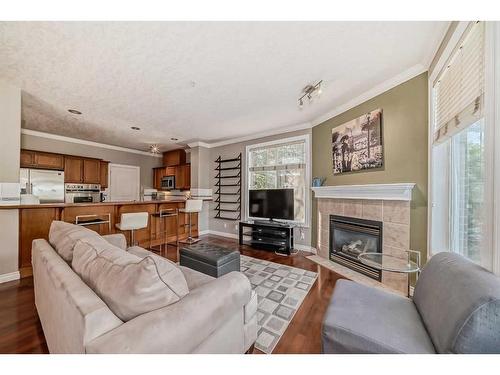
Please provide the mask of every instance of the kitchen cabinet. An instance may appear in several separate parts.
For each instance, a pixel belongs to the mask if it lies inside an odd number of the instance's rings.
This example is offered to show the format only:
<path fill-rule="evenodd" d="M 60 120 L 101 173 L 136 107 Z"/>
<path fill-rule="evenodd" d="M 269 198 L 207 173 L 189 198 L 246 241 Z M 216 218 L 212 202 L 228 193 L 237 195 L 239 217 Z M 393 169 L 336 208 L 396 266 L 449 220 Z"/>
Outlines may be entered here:
<path fill-rule="evenodd" d="M 66 205 L 54 204 L 28 206 L 19 206 L 19 226 L 18 261 L 21 278 L 27 277 L 32 275 L 31 261 L 32 257 L 32 240 L 42 238 L 48 240 L 50 226 L 53 220 L 60 220 L 71 223 L 75 222 L 76 216 L 94 214 L 111 216 L 111 228 L 106 224 L 87 226 L 88 229 L 94 230 L 102 235 L 121 232 L 115 228 L 115 223 L 120 221 L 121 214 L 136 212 L 157 212 L 161 209 L 180 209 L 185 207 L 185 202 L 159 202 L 97 203 L 83 203 L 76 205 L 70 204 Z M 165 228 L 159 220 L 149 220 L 147 228 L 136 231 L 136 240 L 143 246 L 158 246 L 164 243 L 163 235 L 154 235 Z M 185 225 L 189 220 L 187 214 L 179 213 L 178 222 L 173 217 L 167 219 L 168 241 L 171 243 L 177 240 L 176 236 L 177 230 L 181 241 L 186 238 L 188 229 Z M 198 214 L 192 214 L 192 236 L 198 236 Z M 130 233 L 123 232 L 127 237 Z"/>
<path fill-rule="evenodd" d="M 89 184 L 100 184 L 100 160 L 94 159 L 83 159 L 83 182 Z"/>
<path fill-rule="evenodd" d="M 153 169 L 153 174 L 154 188 L 162 191 L 161 181 L 163 177 L 168 176 L 175 176 L 175 188 L 181 190 L 190 189 L 190 164 L 179 165 L 181 166 L 169 167 L 159 167 Z"/>
<path fill-rule="evenodd" d="M 64 169 L 64 156 L 59 154 L 48 153 L 40 152 L 35 152 L 35 164 L 37 168 L 49 169 L 62 170 Z"/>
<path fill-rule="evenodd" d="M 19 270 L 22 278 L 32 274 L 31 269 L 31 250 L 33 240 L 42 238 L 48 241 L 48 235 L 51 224 L 53 220 L 61 220 L 60 210 L 57 208 L 43 208 L 40 205 L 40 208 L 26 209 L 19 209 L 19 259 L 18 257 Z"/>
<path fill-rule="evenodd" d="M 58 170 L 63 170 L 65 175 L 65 183 L 76 183 L 101 184 L 102 188 L 108 187 L 108 174 L 109 162 L 104 160 L 46 152 L 29 150 L 22 149 L 20 153 L 20 164 L 21 168 L 32 168 Z"/>
<path fill-rule="evenodd" d="M 161 181 L 164 176 L 166 176 L 166 168 L 162 167 L 158 167 L 160 168 L 153 168 L 153 174 L 154 188 L 158 190 L 161 190 Z"/>
<path fill-rule="evenodd" d="M 26 150 L 21 150 L 20 157 L 20 164 L 21 168 L 31 168 L 35 166 L 35 153 L 34 151 Z"/>
<path fill-rule="evenodd" d="M 60 154 L 51 153 L 28 150 L 21 150 L 20 157 L 20 164 L 21 168 L 36 168 L 43 169 L 64 170 L 64 156 Z"/>
<path fill-rule="evenodd" d="M 108 187 L 108 174 L 109 162 L 107 161 L 100 161 L 100 180 L 101 188 L 104 189 Z"/>
<path fill-rule="evenodd" d="M 90 159 L 71 156 L 65 156 L 64 161 L 65 183 L 76 183 L 99 184 L 101 176 L 100 175 L 100 160 L 96 159 Z"/>
<path fill-rule="evenodd" d="M 64 170 L 65 174 L 64 178 L 66 183 L 83 183 L 83 159 L 78 157 L 66 156 L 64 159 Z"/>
<path fill-rule="evenodd" d="M 186 162 L 186 153 L 184 149 L 175 149 L 177 150 L 168 151 L 163 154 L 163 165 L 166 167 L 176 166 L 185 164 Z"/>
<path fill-rule="evenodd" d="M 176 189 L 185 190 L 190 189 L 190 170 L 191 172 L 190 164 L 186 164 L 175 167 L 175 183 Z"/>

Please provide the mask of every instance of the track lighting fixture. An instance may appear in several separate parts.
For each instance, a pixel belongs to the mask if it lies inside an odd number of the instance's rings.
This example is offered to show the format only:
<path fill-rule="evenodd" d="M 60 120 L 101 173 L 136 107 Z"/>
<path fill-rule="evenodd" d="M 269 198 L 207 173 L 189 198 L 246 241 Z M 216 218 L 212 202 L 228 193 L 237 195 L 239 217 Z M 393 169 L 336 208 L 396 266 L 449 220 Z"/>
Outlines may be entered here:
<path fill-rule="evenodd" d="M 304 104 L 304 98 L 308 97 L 307 98 L 309 102 L 312 102 L 315 96 L 319 97 L 322 93 L 322 80 L 320 80 L 320 81 L 313 85 L 308 85 L 303 88 L 302 93 L 298 100 L 298 104 L 299 108 L 302 108 Z"/>

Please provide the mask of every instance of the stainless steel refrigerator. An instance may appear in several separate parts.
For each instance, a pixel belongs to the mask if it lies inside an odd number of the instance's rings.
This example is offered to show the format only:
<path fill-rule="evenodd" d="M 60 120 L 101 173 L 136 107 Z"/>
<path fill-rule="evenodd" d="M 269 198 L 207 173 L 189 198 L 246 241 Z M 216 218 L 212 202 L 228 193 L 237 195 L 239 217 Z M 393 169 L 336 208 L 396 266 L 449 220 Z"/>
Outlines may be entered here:
<path fill-rule="evenodd" d="M 51 170 L 30 169 L 20 168 L 20 182 L 21 194 L 31 194 L 39 198 L 40 203 L 64 203 L 64 172 Z"/>

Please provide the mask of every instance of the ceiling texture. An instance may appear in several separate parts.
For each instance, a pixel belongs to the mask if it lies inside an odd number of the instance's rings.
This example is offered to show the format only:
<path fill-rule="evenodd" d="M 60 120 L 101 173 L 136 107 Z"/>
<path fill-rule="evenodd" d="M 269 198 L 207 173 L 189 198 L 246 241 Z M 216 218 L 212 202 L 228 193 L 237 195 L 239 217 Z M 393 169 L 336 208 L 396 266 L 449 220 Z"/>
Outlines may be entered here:
<path fill-rule="evenodd" d="M 165 150 L 196 141 L 211 143 L 272 131 L 291 129 L 309 123 L 372 89 L 410 69 L 426 70 L 448 26 L 448 22 L 0 22 L 0 79 L 23 89 L 22 104 L 23 128 L 146 151 L 151 143 L 158 144 Z M 304 86 L 323 79 L 323 96 L 299 109 L 297 101 Z M 70 114 L 67 109 L 78 109 L 83 115 Z M 132 126 L 140 127 L 140 131 L 131 130 Z"/>

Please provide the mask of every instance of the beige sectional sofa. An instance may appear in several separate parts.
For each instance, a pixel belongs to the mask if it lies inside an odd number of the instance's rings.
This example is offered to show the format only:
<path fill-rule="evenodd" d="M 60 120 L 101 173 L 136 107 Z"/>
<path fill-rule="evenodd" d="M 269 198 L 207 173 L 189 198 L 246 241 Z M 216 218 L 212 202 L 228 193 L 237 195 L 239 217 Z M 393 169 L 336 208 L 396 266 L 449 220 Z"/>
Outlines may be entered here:
<path fill-rule="evenodd" d="M 245 353 L 257 338 L 257 299 L 246 276 L 238 272 L 233 272 L 216 279 L 185 267 L 178 266 L 139 247 L 126 248 L 125 238 L 119 234 L 100 237 L 95 233 L 80 227 L 54 222 L 48 241 L 41 239 L 33 241 L 32 259 L 35 297 L 35 302 L 50 353 Z M 134 278 L 137 272 L 144 272 L 134 285 L 130 283 L 130 277 Z M 159 275 L 148 284 L 148 273 Z M 166 289 L 170 294 L 166 298 L 154 294 L 165 293 Z"/>

